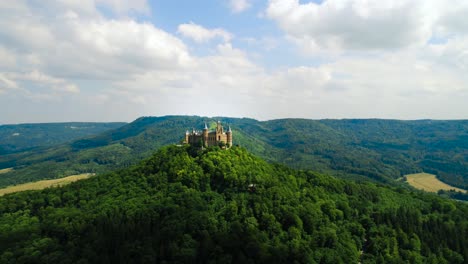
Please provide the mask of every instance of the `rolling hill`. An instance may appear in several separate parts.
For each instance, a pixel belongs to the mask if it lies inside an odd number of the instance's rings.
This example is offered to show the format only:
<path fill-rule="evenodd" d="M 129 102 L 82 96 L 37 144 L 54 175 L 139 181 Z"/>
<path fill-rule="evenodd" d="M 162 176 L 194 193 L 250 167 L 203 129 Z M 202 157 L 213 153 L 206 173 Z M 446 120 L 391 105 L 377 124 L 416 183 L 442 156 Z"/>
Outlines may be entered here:
<path fill-rule="evenodd" d="M 234 143 L 243 146 L 253 153 L 271 162 L 276 162 L 300 169 L 310 169 L 346 178 L 375 181 L 385 183 L 391 183 L 405 174 L 423 172 L 435 174 L 443 181 L 451 185 L 466 189 L 468 185 L 468 121 L 441 121 L 429 120 L 407 121 L 370 119 L 354 120 L 322 120 L 288 119 L 261 121 L 245 118 L 210 118 L 191 116 L 166 116 L 162 117 L 143 117 L 121 127 L 93 136 L 57 146 L 33 151 L 17 153 L 0 157 L 0 168 L 16 167 L 14 171 L 4 174 L 0 178 L 0 186 L 3 186 L 47 178 L 54 178 L 83 173 L 100 173 L 119 168 L 128 167 L 140 159 L 149 157 L 153 151 L 165 145 L 181 142 L 185 130 L 192 128 L 201 128 L 205 121 L 214 122 L 219 119 L 225 124 L 231 125 L 234 135 Z"/>
<path fill-rule="evenodd" d="M 109 123 L 74 122 L 69 122 L 67 123 L 45 123 L 29 124 L 7 125 L 0 125 L 0 155 L 4 155 L 29 150 L 38 147 L 47 147 L 71 141 L 76 139 L 101 133 L 108 130 L 117 128 L 125 124 L 117 122 Z"/>
<path fill-rule="evenodd" d="M 465 263 L 468 258 L 468 205 L 421 192 L 411 192 L 402 188 L 391 188 L 369 183 L 359 183 L 339 179 L 310 171 L 297 171 L 281 165 L 270 164 L 239 147 L 223 150 L 216 147 L 202 151 L 186 146 L 171 146 L 162 148 L 149 158 L 132 167 L 73 183 L 64 187 L 10 194 L 0 197 L 0 263 L 320 263 Z"/>

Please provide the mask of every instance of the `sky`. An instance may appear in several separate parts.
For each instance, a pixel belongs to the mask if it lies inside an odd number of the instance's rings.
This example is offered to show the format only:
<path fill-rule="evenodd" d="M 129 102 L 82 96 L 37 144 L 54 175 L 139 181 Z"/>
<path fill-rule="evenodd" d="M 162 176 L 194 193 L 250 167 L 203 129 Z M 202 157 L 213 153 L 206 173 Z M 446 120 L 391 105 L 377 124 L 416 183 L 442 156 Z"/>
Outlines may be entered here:
<path fill-rule="evenodd" d="M 253 0 L 167 0 L 163 1 L 129 0 L 16 0 L 0 2 L 0 124 L 77 121 L 131 121 L 141 116 L 184 115 L 246 117 L 264 120 L 283 118 L 311 118 L 468 119 L 468 1 L 464 0 Z"/>

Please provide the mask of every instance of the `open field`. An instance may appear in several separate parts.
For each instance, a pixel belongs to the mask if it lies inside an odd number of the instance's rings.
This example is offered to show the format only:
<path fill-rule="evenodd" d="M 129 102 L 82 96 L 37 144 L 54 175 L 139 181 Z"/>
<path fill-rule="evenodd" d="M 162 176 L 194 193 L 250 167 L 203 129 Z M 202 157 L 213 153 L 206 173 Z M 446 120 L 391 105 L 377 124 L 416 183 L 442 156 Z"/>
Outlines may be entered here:
<path fill-rule="evenodd" d="M 437 179 L 435 175 L 427 173 L 418 173 L 414 174 L 411 174 L 405 175 L 407 182 L 412 186 L 418 189 L 421 189 L 425 191 L 432 192 L 436 192 L 442 189 L 443 190 L 449 190 L 453 189 L 457 191 L 466 192 L 466 190 L 465 190 L 451 186 Z"/>
<path fill-rule="evenodd" d="M 86 173 L 84 174 L 74 175 L 62 178 L 50 180 L 44 180 L 36 182 L 27 183 L 14 186 L 7 187 L 0 190 L 0 196 L 11 193 L 29 190 L 39 190 L 44 189 L 50 187 L 56 187 L 61 186 L 80 180 L 88 178 L 94 175 L 90 173 Z"/>
<path fill-rule="evenodd" d="M 13 168 L 6 168 L 4 169 L 0 169 L 0 174 L 8 173 L 9 172 L 13 170 Z"/>

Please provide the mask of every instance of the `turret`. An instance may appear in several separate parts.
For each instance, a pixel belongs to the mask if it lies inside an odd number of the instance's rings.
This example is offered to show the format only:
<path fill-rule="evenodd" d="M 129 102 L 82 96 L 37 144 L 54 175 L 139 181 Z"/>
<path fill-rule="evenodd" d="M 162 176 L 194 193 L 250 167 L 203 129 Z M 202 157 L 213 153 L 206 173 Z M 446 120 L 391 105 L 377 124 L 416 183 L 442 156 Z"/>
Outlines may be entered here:
<path fill-rule="evenodd" d="M 216 133 L 219 134 L 223 134 L 223 128 L 220 121 L 218 121 L 217 124 Z"/>
<path fill-rule="evenodd" d="M 232 131 L 230 126 L 229 125 L 228 130 L 226 133 L 226 137 L 227 141 L 226 143 L 227 147 L 231 147 L 232 145 Z"/>
<path fill-rule="evenodd" d="M 208 135 L 209 133 L 208 128 L 206 123 L 205 121 L 205 126 L 203 130 L 203 141 L 204 147 L 208 147 Z"/>
<path fill-rule="evenodd" d="M 189 141 L 189 131 L 187 130 L 185 134 L 185 143 L 187 144 L 191 143 Z"/>

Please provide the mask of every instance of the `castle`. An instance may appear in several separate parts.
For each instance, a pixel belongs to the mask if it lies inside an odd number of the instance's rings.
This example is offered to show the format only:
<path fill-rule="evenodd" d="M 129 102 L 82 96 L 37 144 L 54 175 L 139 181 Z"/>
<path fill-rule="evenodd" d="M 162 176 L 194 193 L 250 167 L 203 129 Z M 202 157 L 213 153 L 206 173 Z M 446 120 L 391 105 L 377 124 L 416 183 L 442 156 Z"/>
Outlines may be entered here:
<path fill-rule="evenodd" d="M 216 146 L 220 146 L 228 148 L 232 147 L 232 132 L 230 126 L 227 132 L 224 132 L 224 128 L 218 120 L 216 130 L 210 132 L 205 122 L 205 126 L 203 131 L 197 131 L 194 129 L 192 129 L 192 132 L 187 131 L 185 135 L 185 139 L 184 143 L 188 144 L 195 145 L 199 144 L 204 147 Z"/>

